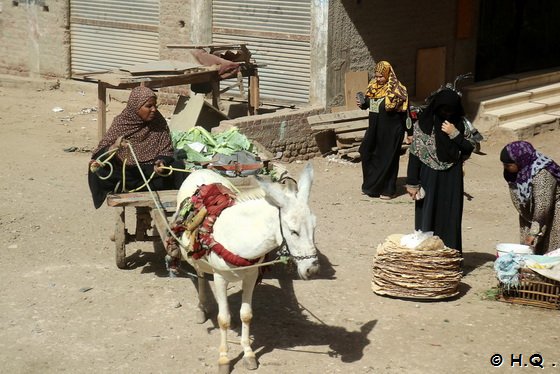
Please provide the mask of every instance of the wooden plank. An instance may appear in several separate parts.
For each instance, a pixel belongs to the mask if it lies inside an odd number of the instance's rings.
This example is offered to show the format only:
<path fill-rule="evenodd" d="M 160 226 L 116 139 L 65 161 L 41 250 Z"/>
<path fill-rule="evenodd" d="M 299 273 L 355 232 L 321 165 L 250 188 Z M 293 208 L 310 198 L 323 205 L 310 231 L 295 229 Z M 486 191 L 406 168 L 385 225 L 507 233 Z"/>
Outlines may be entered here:
<path fill-rule="evenodd" d="M 355 160 L 359 159 L 361 157 L 359 152 L 351 152 L 344 156 L 351 158 Z"/>
<path fill-rule="evenodd" d="M 358 145 L 356 145 L 348 148 L 340 149 L 338 152 L 338 154 L 343 155 L 354 152 L 358 152 L 360 146 Z"/>
<path fill-rule="evenodd" d="M 331 113 L 335 113 L 340 112 L 347 111 L 347 110 L 346 106 L 338 106 L 334 107 L 330 107 Z"/>
<path fill-rule="evenodd" d="M 343 112 L 329 113 L 312 116 L 309 116 L 307 119 L 309 124 L 312 125 L 331 122 L 337 122 L 353 120 L 367 118 L 369 114 L 368 115 L 368 111 L 357 109 L 358 110 L 347 111 Z"/>
<path fill-rule="evenodd" d="M 341 149 L 339 150 L 347 149 L 355 147 L 359 147 L 361 143 L 361 141 L 347 141 L 349 142 L 337 140 L 337 148 Z"/>
<path fill-rule="evenodd" d="M 357 108 L 356 101 L 356 93 L 360 91 L 365 92 L 367 88 L 369 76 L 367 71 L 352 71 L 350 72 L 346 72 L 345 77 L 345 97 L 347 110 L 352 110 Z"/>
<path fill-rule="evenodd" d="M 148 207 L 155 208 L 156 205 L 149 191 L 144 192 L 127 193 L 115 194 L 109 194 L 107 197 L 107 205 L 111 207 L 121 207 L 125 206 Z M 167 190 L 163 191 L 154 191 L 156 198 L 160 200 L 167 212 L 168 211 L 173 211 L 176 207 L 176 201 L 178 190 Z"/>
<path fill-rule="evenodd" d="M 184 73 L 189 70 L 198 70 L 204 66 L 197 64 L 192 64 L 192 63 L 175 60 L 160 60 L 158 61 L 151 61 L 121 68 L 120 70 L 128 72 L 132 75 L 150 75 L 156 73 L 164 73 L 175 74 Z"/>
<path fill-rule="evenodd" d="M 311 131 L 317 131 L 334 130 L 336 134 L 347 132 L 359 130 L 364 130 L 368 128 L 369 122 L 367 118 L 366 119 L 362 119 L 354 121 L 341 122 L 325 124 L 311 126 Z"/>
<path fill-rule="evenodd" d="M 140 192 L 111 194 L 107 195 L 107 205 L 111 207 L 124 207 L 128 206 L 141 207 L 146 207 L 155 208 L 156 204 L 149 191 L 144 191 Z M 166 212 L 173 212 L 176 210 L 178 190 L 164 190 L 160 191 L 153 191 L 156 199 L 160 201 Z M 258 187 L 258 184 L 254 177 L 226 177 L 240 192 Z"/>
<path fill-rule="evenodd" d="M 337 136 L 337 140 L 349 142 L 347 141 L 361 141 L 365 135 L 365 131 L 353 131 L 351 132 L 339 134 Z"/>
<path fill-rule="evenodd" d="M 165 240 L 167 237 L 169 220 L 167 217 L 170 216 L 166 214 L 166 216 L 165 221 L 159 211 L 155 210 L 151 210 L 151 214 L 152 220 L 159 235 L 164 244 L 165 244 Z"/>

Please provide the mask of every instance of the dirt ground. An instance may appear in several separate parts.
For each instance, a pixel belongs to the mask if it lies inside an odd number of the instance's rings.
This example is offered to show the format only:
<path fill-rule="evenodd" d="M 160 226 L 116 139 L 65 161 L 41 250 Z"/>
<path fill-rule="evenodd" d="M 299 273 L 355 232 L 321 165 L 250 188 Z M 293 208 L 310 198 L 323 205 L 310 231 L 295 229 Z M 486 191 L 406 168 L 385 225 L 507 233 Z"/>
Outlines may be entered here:
<path fill-rule="evenodd" d="M 63 80 L 57 89 L 51 82 L 26 80 L 0 76 L 0 153 L 3 166 L 0 176 L 0 281 L 0 372 L 5 373 L 217 373 L 219 332 L 216 326 L 216 306 L 211 319 L 202 325 L 195 324 L 195 289 L 189 277 L 167 278 L 162 257 L 155 254 L 151 243 L 132 243 L 127 246 L 131 268 L 124 271 L 115 267 L 114 244 L 109 238 L 114 229 L 116 209 L 105 206 L 94 210 L 85 177 L 89 153 L 80 150 L 93 148 L 97 142 L 96 101 L 96 85 Z M 497 156 L 504 142 L 492 138 L 481 147 L 485 155 L 473 155 L 466 165 L 466 194 L 463 227 L 466 273 L 460 285 L 460 295 L 450 300 L 433 302 L 412 301 L 378 296 L 371 291 L 371 263 L 378 244 L 391 233 L 410 233 L 413 229 L 413 205 L 402 187 L 407 156 L 401 157 L 400 197 L 387 202 L 360 195 L 361 171 L 359 164 L 340 163 L 321 158 L 312 159 L 315 175 L 310 204 L 317 217 L 316 244 L 322 254 L 322 270 L 317 279 L 303 281 L 293 278 L 283 269 L 277 269 L 257 287 L 254 299 L 253 346 L 260 364 L 257 373 L 476 373 L 508 370 L 522 354 L 522 365 L 529 364 L 530 355 L 541 354 L 544 368 L 553 371 L 560 366 L 560 312 L 487 300 L 485 293 L 497 284 L 492 266 L 497 242 L 517 242 L 517 215 L 511 203 Z M 229 289 L 235 326 L 230 338 L 233 373 L 247 372 L 240 360 L 238 309 L 240 302 L 239 286 Z M 531 139 L 542 152 L 560 161 L 559 134 L 551 132 Z M 108 122 L 125 106 L 115 99 L 109 105 Z M 494 353 L 504 357 L 500 369 L 490 365 Z M 303 164 L 295 163 L 286 165 L 296 176 Z"/>

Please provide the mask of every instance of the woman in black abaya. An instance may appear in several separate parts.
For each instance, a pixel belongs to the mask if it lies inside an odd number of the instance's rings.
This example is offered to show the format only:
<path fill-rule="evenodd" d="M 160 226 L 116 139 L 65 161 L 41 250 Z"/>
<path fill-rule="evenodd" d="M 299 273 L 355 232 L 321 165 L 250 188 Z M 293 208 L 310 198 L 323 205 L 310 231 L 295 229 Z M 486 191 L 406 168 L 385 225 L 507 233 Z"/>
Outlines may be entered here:
<path fill-rule="evenodd" d="M 396 183 L 399 166 L 399 159 L 406 126 L 406 114 L 408 107 L 408 97 L 406 87 L 399 82 L 390 64 L 385 61 L 380 61 L 375 68 L 375 76 L 370 82 L 366 91 L 364 103 L 357 102 L 360 109 L 369 109 L 369 125 L 359 149 L 361 160 L 363 175 L 362 192 L 371 197 L 379 197 L 383 199 L 391 199 L 396 194 Z"/>
<path fill-rule="evenodd" d="M 462 252 L 462 244 L 461 229 L 463 206 L 463 194 L 464 190 L 462 165 L 464 160 L 470 156 L 474 147 L 464 136 L 465 129 L 462 118 L 464 113 L 460 97 L 457 92 L 451 89 L 444 89 L 435 95 L 428 107 L 421 114 L 418 122 L 414 123 L 413 139 L 410 149 L 407 177 L 407 192 L 415 201 L 415 229 L 425 232 L 432 231 L 441 238 L 446 246 Z"/>
<path fill-rule="evenodd" d="M 89 163 L 88 181 L 94 205 L 96 209 L 102 205 L 108 193 L 116 193 L 147 189 L 144 179 L 138 169 L 140 167 L 144 176 L 149 179 L 149 187 L 153 190 L 160 190 L 179 189 L 187 174 L 180 172 L 169 173 L 161 167 L 168 166 L 184 169 L 184 162 L 175 160 L 170 131 L 165 119 L 157 109 L 157 98 L 155 92 L 148 87 L 140 86 L 133 89 L 130 94 L 126 107 L 113 121 L 111 126 L 98 145 L 92 152 L 92 157 Z M 139 166 L 127 144 L 133 145 L 138 160 Z M 102 163 L 98 158 L 107 154 Z"/>

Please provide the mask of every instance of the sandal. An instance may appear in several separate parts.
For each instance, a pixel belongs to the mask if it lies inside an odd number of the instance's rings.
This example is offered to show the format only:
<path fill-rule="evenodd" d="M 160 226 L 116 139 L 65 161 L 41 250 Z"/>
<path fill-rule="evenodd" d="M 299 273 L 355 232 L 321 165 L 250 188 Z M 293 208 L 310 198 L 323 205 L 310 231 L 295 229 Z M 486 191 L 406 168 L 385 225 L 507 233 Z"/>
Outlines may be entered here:
<path fill-rule="evenodd" d="M 390 200 L 394 198 L 392 196 L 384 195 L 380 195 L 379 198 L 383 200 Z"/>

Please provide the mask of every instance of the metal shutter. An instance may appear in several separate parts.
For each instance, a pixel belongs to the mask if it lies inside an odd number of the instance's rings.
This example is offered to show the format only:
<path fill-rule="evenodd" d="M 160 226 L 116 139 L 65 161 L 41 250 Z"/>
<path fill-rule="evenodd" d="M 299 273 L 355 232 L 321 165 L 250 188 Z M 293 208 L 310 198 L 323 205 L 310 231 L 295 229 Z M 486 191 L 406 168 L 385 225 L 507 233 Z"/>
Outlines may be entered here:
<path fill-rule="evenodd" d="M 159 60 L 159 0 L 70 0 L 70 7 L 71 17 L 70 22 L 72 74 L 91 72 L 104 71 L 145 62 Z"/>
<path fill-rule="evenodd" d="M 257 64 L 266 66 L 259 69 L 261 98 L 276 101 L 309 103 L 310 73 L 310 41 L 311 19 L 311 0 L 288 1 L 278 0 L 213 0 L 213 44 L 225 44 L 246 43 Z"/>

